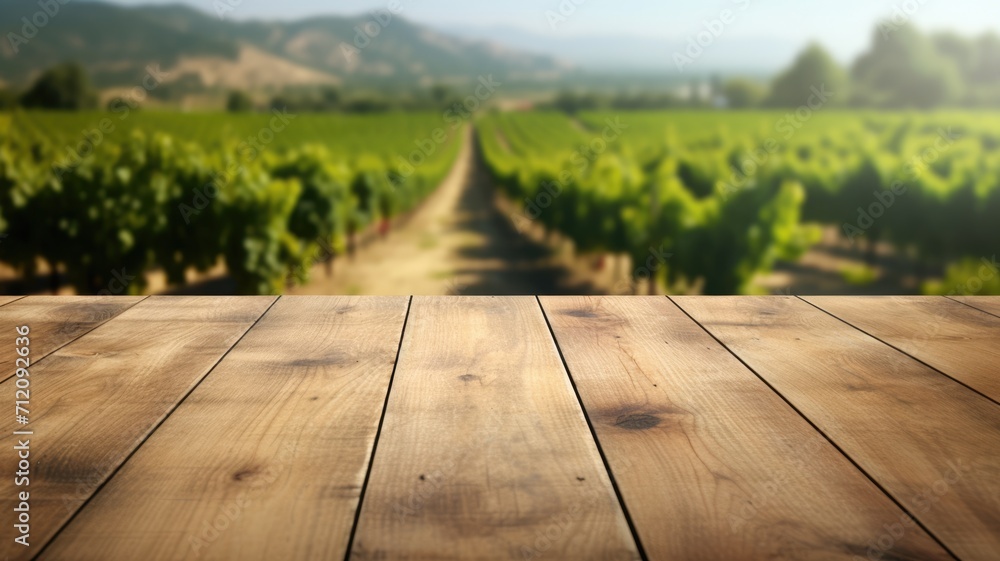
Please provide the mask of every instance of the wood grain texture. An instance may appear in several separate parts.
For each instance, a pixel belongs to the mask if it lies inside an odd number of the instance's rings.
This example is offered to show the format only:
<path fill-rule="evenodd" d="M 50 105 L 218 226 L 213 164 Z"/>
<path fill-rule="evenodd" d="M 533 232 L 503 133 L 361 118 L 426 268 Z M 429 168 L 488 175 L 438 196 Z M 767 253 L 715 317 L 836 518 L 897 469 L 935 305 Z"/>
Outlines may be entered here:
<path fill-rule="evenodd" d="M 414 297 L 351 553 L 354 559 L 381 560 L 422 559 L 553 559 L 594 560 L 639 559 L 636 547 L 602 461 L 535 298 L 466 297 L 436 298 Z"/>
<path fill-rule="evenodd" d="M 108 559 L 294 560 L 343 559 L 395 360 L 409 298 L 282 297 L 46 550 L 43 559 L 103 560 Z"/>
<path fill-rule="evenodd" d="M 13 334 L 16 326 L 27 325 L 31 330 L 29 336 L 32 362 L 36 363 L 53 352 L 113 318 L 141 301 L 144 297 L 116 296 L 29 296 L 0 307 L 0 334 Z M 12 339 L 10 344 L 0 344 L 0 364 L 13 365 L 16 355 Z M 0 383 L 13 375 L 13 369 L 5 369 L 0 376 Z"/>
<path fill-rule="evenodd" d="M 979 309 L 995 316 L 1000 317 L 1000 296 L 950 296 L 949 298 L 975 308 Z"/>
<path fill-rule="evenodd" d="M 922 361 L 1000 403 L 1000 318 L 991 315 L 946 298 L 931 298 L 911 296 L 888 297 L 803 297 L 808 301 L 850 324 Z"/>
<path fill-rule="evenodd" d="M 10 303 L 18 300 L 24 297 L 22 296 L 0 296 L 0 306 L 4 306 Z"/>
<path fill-rule="evenodd" d="M 274 297 L 150 297 L 98 328 L 52 354 L 31 371 L 31 422 L 26 428 L 35 432 L 31 440 L 31 548 L 13 544 L 14 527 L 5 523 L 0 531 L 0 556 L 26 560 L 36 553 L 146 437 L 190 389 L 194 387 L 274 301 Z M 16 498 L 13 476 L 0 478 L 0 512 L 12 512 Z M 19 428 L 12 415 L 3 417 L 0 448 L 10 451 L 16 443 L 12 431 Z M 1 473 L 14 474 L 16 463 L 15 454 L 5 454 L 0 457 Z M 0 395 L 14 395 L 13 379 L 0 384 Z"/>
<path fill-rule="evenodd" d="M 871 539 L 883 532 L 882 525 L 904 517 L 904 513 L 781 398 L 665 297 L 542 297 L 541 302 L 646 551 L 650 560 L 819 560 L 864 558 Z M 918 527 L 893 553 L 900 559 L 952 559 L 943 549 Z"/>
<path fill-rule="evenodd" d="M 1000 547 L 1000 408 L 984 397 L 798 299 L 787 297 L 676 297 L 677 303 L 724 343 L 821 430 L 963 561 L 995 560 Z M 899 545 L 891 535 L 883 539 L 886 559 Z"/>

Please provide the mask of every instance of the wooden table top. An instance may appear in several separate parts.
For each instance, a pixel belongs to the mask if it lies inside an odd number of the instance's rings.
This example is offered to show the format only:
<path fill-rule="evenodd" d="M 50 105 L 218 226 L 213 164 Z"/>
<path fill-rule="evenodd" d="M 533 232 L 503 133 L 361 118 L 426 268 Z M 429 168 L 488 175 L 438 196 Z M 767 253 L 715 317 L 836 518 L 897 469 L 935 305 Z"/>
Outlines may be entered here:
<path fill-rule="evenodd" d="M 0 450 L 0 558 L 96 560 L 534 559 L 599 560 L 1000 560 L 1000 297 L 50 297 L 0 297 L 4 429 Z"/>

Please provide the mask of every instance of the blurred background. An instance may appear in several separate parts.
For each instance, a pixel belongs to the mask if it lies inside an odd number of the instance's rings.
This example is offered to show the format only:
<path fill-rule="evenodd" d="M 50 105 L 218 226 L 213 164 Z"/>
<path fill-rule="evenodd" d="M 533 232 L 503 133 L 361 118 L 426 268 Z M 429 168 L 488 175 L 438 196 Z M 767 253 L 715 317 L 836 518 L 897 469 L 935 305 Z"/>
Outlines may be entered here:
<path fill-rule="evenodd" d="M 709 2 L 562 0 L 458 3 L 428 0 L 285 0 L 90 1 L 80 0 L 4 0 L 0 13 L 0 293 L 115 294 L 1000 294 L 1000 3 L 970 0 Z"/>

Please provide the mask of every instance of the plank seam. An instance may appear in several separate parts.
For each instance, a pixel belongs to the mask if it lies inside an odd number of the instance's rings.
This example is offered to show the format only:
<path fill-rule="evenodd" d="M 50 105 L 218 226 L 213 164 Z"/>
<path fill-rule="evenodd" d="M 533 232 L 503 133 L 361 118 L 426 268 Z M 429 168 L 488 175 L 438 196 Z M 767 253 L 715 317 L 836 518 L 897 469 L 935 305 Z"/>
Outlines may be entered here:
<path fill-rule="evenodd" d="M 0 307 L 6 306 L 8 305 L 26 298 L 26 295 L 23 295 L 16 297 L 12 300 L 3 304 L 0 304 Z"/>
<path fill-rule="evenodd" d="M 945 298 L 963 305 L 975 310 L 989 315 L 995 317 L 1000 318 L 1000 315 L 998 315 L 963 301 L 959 300 L 947 295 L 944 295 L 944 299 Z"/>
<path fill-rule="evenodd" d="M 917 357 L 857 326 L 841 318 L 803 298 L 796 296 L 799 299 L 820 311 L 838 320 L 864 334 L 897 351 L 907 357 L 927 367 L 993 403 L 1000 406 L 999 402 L 962 381 L 933 366 Z"/>
<path fill-rule="evenodd" d="M 546 312 L 537 294 L 535 298 L 544 319 L 552 340 L 578 403 L 606 471 L 619 504 L 631 533 L 640 557 L 644 561 L 648 561 L 648 557 L 640 540 L 637 529 L 627 507 L 606 455 L 600 443 L 596 430 L 584 404 L 579 391 L 571 373 Z"/>
<path fill-rule="evenodd" d="M 214 363 L 206 372 L 174 405 L 147 433 L 116 467 L 99 483 L 95 489 L 57 530 L 53 534 L 49 540 L 38 549 L 31 559 L 38 559 L 52 543 L 56 541 L 60 535 L 117 474 L 167 420 L 239 344 L 245 337 L 267 314 L 280 299 L 280 296 L 275 298 L 267 308 Z"/>
<path fill-rule="evenodd" d="M 143 297 L 106 320 L 95 325 L 91 328 L 80 334 L 76 337 L 56 347 L 32 364 L 36 365 L 46 358 L 54 354 L 68 345 L 75 342 L 102 326 L 117 318 L 122 314 L 149 297 L 144 295 Z M 15 375 L 13 373 L 5 378 L 0 379 L 0 383 L 4 383 Z M 22 297 L 17 300 L 7 303 L 9 304 L 17 301 L 25 297 Z"/>
<path fill-rule="evenodd" d="M 399 363 L 409 315 L 412 305 L 413 296 L 411 295 L 408 301 L 403 323 L 401 330 L 395 359 L 388 384 L 381 414 L 373 442 L 372 449 L 356 507 L 354 518 L 348 540 L 344 560 L 349 561 L 351 555 L 364 501 L 376 455 L 377 448 L 380 438 L 396 371 Z"/>
<path fill-rule="evenodd" d="M 779 391 L 773 386 L 741 357 L 690 314 L 677 302 L 669 296 L 665 296 L 670 301 L 688 317 L 758 378 L 827 441 L 878 489 L 917 525 L 922 529 L 956 561 L 961 559 L 919 519 L 915 516 L 891 493 L 885 488 L 831 438 Z"/>

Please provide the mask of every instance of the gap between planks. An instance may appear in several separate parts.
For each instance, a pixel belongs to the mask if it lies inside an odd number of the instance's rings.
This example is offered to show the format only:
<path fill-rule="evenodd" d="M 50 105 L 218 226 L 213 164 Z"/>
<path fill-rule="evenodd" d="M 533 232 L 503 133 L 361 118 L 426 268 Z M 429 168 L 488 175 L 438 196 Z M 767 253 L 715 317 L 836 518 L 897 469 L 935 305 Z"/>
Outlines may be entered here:
<path fill-rule="evenodd" d="M 33 557 L 64 525 L 151 432 L 150 428 L 158 425 L 180 396 L 186 394 L 277 299 L 265 297 L 224 297 L 213 299 L 213 306 L 205 306 L 202 299 L 191 297 L 151 297 L 55 352 L 32 373 L 47 381 L 45 391 L 32 399 L 32 419 L 27 428 L 47 435 L 48 446 L 32 453 L 33 464 L 32 547 L 11 549 L 6 537 L 0 551 L 15 560 Z M 0 503 L 5 509 L 15 495 L 12 480 L 0 483 Z M 14 437 L 0 435 L 6 446 Z M 57 375 L 68 370 L 75 374 L 71 377 Z M 6 469 L 11 459 L 0 459 Z"/>
<path fill-rule="evenodd" d="M 536 294 L 535 298 L 549 331 L 549 335 L 556 349 L 581 411 L 585 418 L 592 438 L 603 462 L 607 474 L 631 532 L 640 556 L 643 561 L 648 561 L 648 556 L 640 538 L 633 518 L 630 513 L 605 452 L 599 438 L 592 419 L 585 405 L 561 347 L 557 339 L 547 312 L 541 302 L 540 298 Z"/>
<path fill-rule="evenodd" d="M 144 436 L 116 467 L 115 466 L 90 494 L 44 543 L 35 556 L 37 558 L 42 556 L 46 550 L 77 517 L 83 510 L 105 487 L 114 477 L 142 447 L 157 430 L 214 370 L 218 365 L 271 309 L 281 297 L 279 295 L 264 311 L 215 362 L 207 371 L 149 430 Z"/>
<path fill-rule="evenodd" d="M 910 508 L 905 505 L 892 493 L 887 489 L 867 470 L 863 467 L 826 432 L 820 427 L 785 395 L 775 387 L 733 349 L 718 337 L 677 302 L 668 295 L 667 299 L 706 333 L 742 364 L 804 420 L 845 458 L 868 480 L 875 486 L 900 509 L 904 512 L 929 536 L 953 558 L 958 561 L 959 557 L 917 517 L 913 515 Z"/>
<path fill-rule="evenodd" d="M 27 325 L 30 329 L 31 365 L 36 366 L 49 355 L 70 344 L 110 321 L 147 298 L 143 296 L 136 297 L 114 296 L 109 297 L 65 296 L 24 296 L 15 298 L 0 305 L 0 325 L 11 326 Z M 0 363 L 15 362 L 15 348 L 4 346 L 0 351 Z M 0 384 L 14 376 L 13 372 L 5 376 L 0 375 Z M 46 318 L 50 314 L 60 315 L 52 319 Z M 71 325 L 75 328 L 67 331 L 67 325 Z M 39 321 L 39 314 L 44 317 Z"/>
<path fill-rule="evenodd" d="M 388 406 L 389 400 L 399 361 L 400 353 L 402 347 L 414 295 L 410 295 L 407 301 L 406 309 L 391 373 L 389 379 L 372 447 L 372 451 L 367 460 L 367 466 L 353 520 L 344 554 L 345 561 L 349 561 L 355 538 L 363 504 L 370 479 L 372 469 Z"/>
<path fill-rule="evenodd" d="M 1000 519 L 993 503 L 1000 497 L 1000 455 L 1000 427 L 994 402 L 797 298 L 735 297 L 678 297 L 676 303 L 801 411 L 900 504 L 912 513 L 919 510 L 914 518 L 955 556 L 969 561 L 993 559 L 1000 536 L 995 530 Z M 935 500 L 929 504 L 926 495 L 933 488 Z M 938 491 L 937 482 L 945 482 L 945 492 Z"/>
<path fill-rule="evenodd" d="M 920 341 L 925 346 L 909 350 L 903 347 L 901 343 L 890 342 L 891 334 L 877 332 L 881 326 L 883 332 L 887 327 L 877 325 L 866 328 L 859 324 L 859 320 L 848 315 L 845 310 L 840 311 L 832 309 L 829 298 L 795 296 L 807 304 L 855 329 L 948 378 L 990 401 L 1000 406 L 1000 382 L 996 378 L 996 370 L 967 365 L 943 364 L 932 355 L 934 350 L 946 351 L 934 339 L 934 333 Z M 991 314 L 957 301 L 946 298 L 928 300 L 944 303 L 954 302 L 958 312 L 966 311 L 994 319 Z M 967 345 L 965 351 L 981 351 L 995 354 L 998 349 L 983 345 Z M 935 324 L 935 328 L 940 328 L 942 323 L 949 323 L 952 328 L 961 327 L 965 330 L 969 330 L 973 327 L 963 322 L 961 326 L 956 326 L 956 322 L 946 322 L 951 318 L 937 317 L 940 321 Z M 992 329 L 1000 336 L 1000 321 L 983 328 Z M 838 297 L 832 299 L 848 298 L 855 301 L 865 297 Z M 988 360 L 1000 357 L 978 356 L 982 360 Z M 932 354 L 925 358 L 920 355 L 925 353 Z M 966 353 L 963 359 L 972 357 Z M 881 299 L 892 297 L 871 297 Z M 897 305 L 907 305 L 904 301 Z M 993 344 L 1000 340 L 999 336 Z M 905 329 L 909 324 L 904 324 Z"/>

